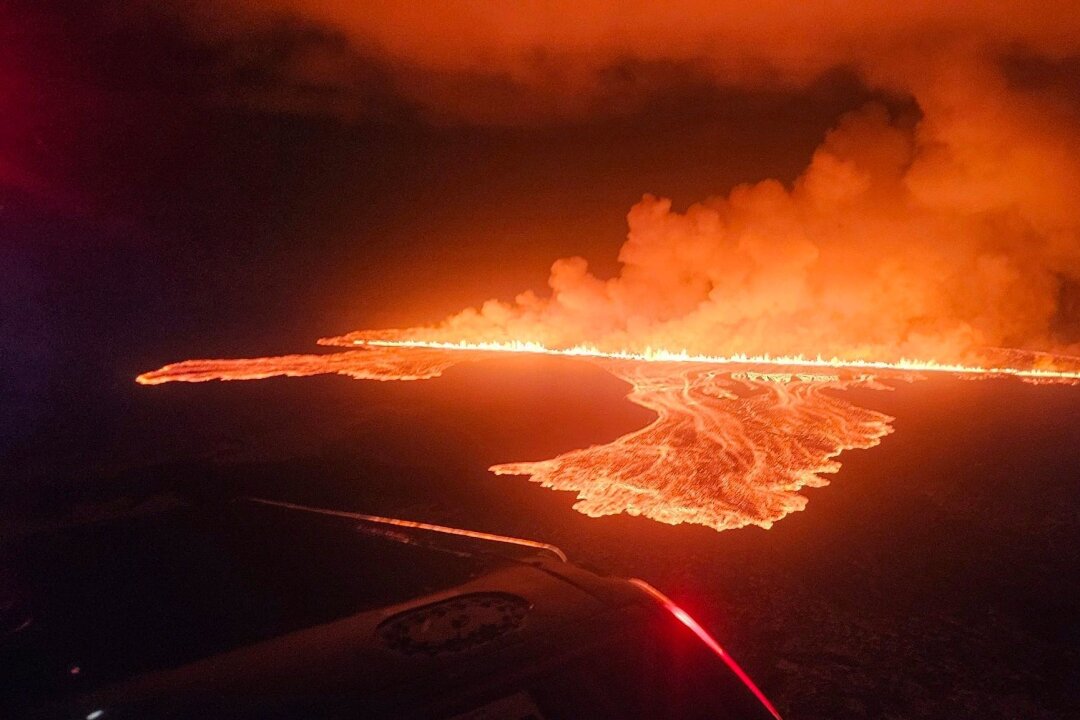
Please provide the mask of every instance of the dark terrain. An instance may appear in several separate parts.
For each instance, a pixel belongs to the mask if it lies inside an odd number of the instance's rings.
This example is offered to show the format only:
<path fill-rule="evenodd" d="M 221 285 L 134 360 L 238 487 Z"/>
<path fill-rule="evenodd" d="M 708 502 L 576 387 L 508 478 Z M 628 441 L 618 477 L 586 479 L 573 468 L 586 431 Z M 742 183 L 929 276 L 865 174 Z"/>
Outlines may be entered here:
<path fill-rule="evenodd" d="M 105 578 L 117 558 L 87 550 L 139 529 L 165 545 L 175 523 L 213 523 L 221 503 L 248 494 L 439 522 L 539 539 L 560 545 L 575 561 L 604 572 L 642 577 L 668 592 L 709 626 L 790 718 L 1061 718 L 1079 710 L 1080 521 L 1074 508 L 1080 432 L 1070 421 L 1080 409 L 1080 391 L 1072 387 L 933 379 L 898 386 L 894 392 L 856 391 L 851 398 L 896 416 L 895 431 L 878 448 L 842 454 L 843 468 L 827 488 L 807 491 L 811 504 L 765 531 L 755 528 L 720 533 L 694 526 L 673 527 L 626 516 L 591 519 L 571 511 L 572 496 L 484 471 L 493 462 L 536 458 L 612 437 L 647 422 L 650 414 L 622 400 L 622 384 L 581 361 L 522 358 L 460 366 L 439 380 L 411 383 L 367 383 L 330 378 L 132 388 L 129 411 L 112 429 L 159 457 L 95 476 L 76 475 L 25 490 L 5 527 L 6 571 L 25 579 L 41 558 L 68 564 L 76 577 L 62 579 L 96 593 L 94 562 Z M 315 578 L 343 572 L 339 542 L 301 541 Z M 344 613 L 321 582 L 312 582 L 312 597 L 327 597 L 322 611 L 310 596 L 297 599 L 315 617 Z M 206 588 L 189 587 L 179 596 L 197 604 L 205 593 L 221 595 L 220 574 L 208 573 Z M 187 555 L 179 550 L 149 563 L 163 577 Z M 250 607 L 245 623 L 263 615 Z"/>

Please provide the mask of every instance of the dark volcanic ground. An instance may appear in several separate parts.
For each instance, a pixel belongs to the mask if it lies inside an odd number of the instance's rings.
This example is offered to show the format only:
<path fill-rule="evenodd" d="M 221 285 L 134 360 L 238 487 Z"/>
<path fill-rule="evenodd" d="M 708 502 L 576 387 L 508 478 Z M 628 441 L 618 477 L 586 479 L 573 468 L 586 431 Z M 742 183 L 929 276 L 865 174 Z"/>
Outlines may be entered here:
<path fill-rule="evenodd" d="M 124 412 L 106 411 L 107 423 L 86 410 L 85 421 L 55 438 L 57 451 L 35 482 L 11 482 L 12 512 L 5 512 L 4 545 L 8 571 L 40 548 L 129 523 L 151 523 L 242 492 L 458 525 L 556 542 L 578 563 L 611 573 L 641 577 L 665 590 L 711 628 L 789 718 L 1062 718 L 1080 713 L 1080 516 L 1075 499 L 1080 458 L 1080 388 L 937 378 L 898 386 L 894 392 L 854 391 L 850 398 L 896 417 L 895 430 L 878 448 L 842 454 L 843 468 L 829 487 L 808 491 L 809 506 L 766 531 L 755 528 L 719 533 L 696 526 L 673 527 L 626 516 L 591 519 L 570 510 L 573 498 L 511 477 L 493 477 L 484 468 L 495 462 L 543 458 L 564 450 L 609 439 L 647 423 L 651 414 L 622 399 L 626 386 L 585 362 L 558 359 L 516 358 L 455 367 L 439 380 L 409 383 L 366 383 L 334 377 L 117 389 Z M 30 479 L 44 454 L 30 446 L 17 469 Z M 312 563 L 332 563 L 313 552 Z"/>

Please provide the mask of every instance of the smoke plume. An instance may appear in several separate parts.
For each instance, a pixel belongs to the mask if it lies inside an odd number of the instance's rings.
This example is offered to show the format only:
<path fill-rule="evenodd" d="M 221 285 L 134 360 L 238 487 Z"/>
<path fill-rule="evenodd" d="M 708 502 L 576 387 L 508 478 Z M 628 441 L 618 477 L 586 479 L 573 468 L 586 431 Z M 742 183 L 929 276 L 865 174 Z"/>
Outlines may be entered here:
<path fill-rule="evenodd" d="M 1080 17 L 1069 4 L 1004 2 L 871 4 L 678 2 L 419 3 L 294 0 L 231 1 L 206 3 L 196 25 L 209 34 L 245 32 L 286 19 L 327 29 L 354 53 L 380 65 L 397 94 L 436 118 L 456 122 L 532 122 L 627 110 L 688 72 L 718 84 L 756 87 L 804 84 L 837 67 L 848 68 L 879 92 L 910 98 L 918 111 L 898 115 L 877 103 L 840 117 L 793 185 L 773 180 L 747 184 L 680 210 L 667 200 L 647 195 L 628 213 L 628 233 L 614 278 L 597 277 L 582 258 L 560 258 L 552 267 L 547 292 L 525 292 L 512 301 L 492 301 L 406 335 L 428 339 L 530 340 L 556 346 L 586 343 L 606 348 L 660 347 L 702 353 L 802 353 L 844 357 L 974 359 L 983 347 L 1011 347 L 1069 352 L 1075 329 L 1060 300 L 1073 294 L 1080 275 L 1080 159 L 1075 152 L 1080 126 L 1072 68 L 1080 51 Z M 295 69 L 309 74 L 324 66 L 310 58 Z"/>

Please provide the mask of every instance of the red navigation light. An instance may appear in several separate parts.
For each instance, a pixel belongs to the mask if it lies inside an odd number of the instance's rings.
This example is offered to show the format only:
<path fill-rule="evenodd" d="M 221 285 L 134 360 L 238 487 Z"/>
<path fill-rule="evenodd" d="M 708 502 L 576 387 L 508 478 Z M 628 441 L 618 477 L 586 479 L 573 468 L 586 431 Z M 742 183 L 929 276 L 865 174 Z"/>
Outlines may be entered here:
<path fill-rule="evenodd" d="M 669 598 L 654 587 L 642 580 L 634 578 L 629 581 L 644 591 L 662 605 L 677 619 L 688 628 L 725 663 L 728 667 L 777 720 L 782 720 L 780 714 L 747 674 L 710 634 L 696 620 Z"/>

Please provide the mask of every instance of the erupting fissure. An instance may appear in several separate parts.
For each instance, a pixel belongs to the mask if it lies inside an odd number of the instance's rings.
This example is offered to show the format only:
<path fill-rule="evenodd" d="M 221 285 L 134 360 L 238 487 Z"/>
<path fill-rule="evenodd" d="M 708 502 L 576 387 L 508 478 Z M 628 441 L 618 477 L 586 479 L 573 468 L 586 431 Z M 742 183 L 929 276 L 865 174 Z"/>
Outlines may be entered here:
<path fill-rule="evenodd" d="M 526 353 L 648 362 L 709 364 L 714 365 L 747 365 L 786 368 L 824 368 L 872 371 L 939 372 L 973 376 L 1008 376 L 1038 380 L 1080 381 L 1080 371 L 1066 370 L 970 365 L 903 358 L 893 361 L 811 357 L 800 355 L 784 355 L 778 356 L 737 354 L 728 356 L 693 354 L 685 350 L 675 351 L 647 348 L 641 351 L 621 350 L 605 351 L 593 346 L 581 345 L 568 348 L 551 348 L 537 342 L 527 341 L 493 342 L 357 339 L 351 342 L 358 346 L 435 349 L 434 350 Z M 325 344 L 339 344 L 339 339 L 329 339 Z"/>

